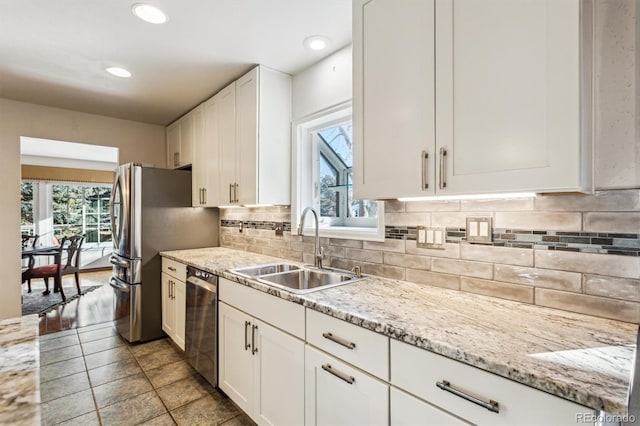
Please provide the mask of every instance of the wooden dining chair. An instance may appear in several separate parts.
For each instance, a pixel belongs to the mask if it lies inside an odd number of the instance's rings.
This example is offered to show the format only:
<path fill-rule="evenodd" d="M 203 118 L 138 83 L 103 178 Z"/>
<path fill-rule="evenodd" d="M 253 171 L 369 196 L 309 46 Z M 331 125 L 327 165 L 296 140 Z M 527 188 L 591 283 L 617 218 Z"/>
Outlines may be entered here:
<path fill-rule="evenodd" d="M 35 248 L 37 242 L 39 238 L 39 235 L 37 235 L 21 234 L 21 241 L 22 249 L 29 248 Z"/>
<path fill-rule="evenodd" d="M 75 277 L 75 281 L 78 292 L 80 294 L 79 272 L 80 266 L 80 255 L 82 246 L 84 239 L 84 235 L 74 235 L 67 237 L 63 237 L 57 250 L 43 253 L 38 253 L 35 255 L 46 255 L 54 257 L 54 263 L 44 266 L 34 267 L 31 271 L 28 280 L 30 288 L 30 280 L 34 278 L 43 278 L 46 288 L 42 295 L 50 294 L 48 282 L 48 278 L 54 278 L 54 292 L 60 292 L 63 301 L 66 301 L 62 285 L 62 276 L 74 273 Z"/>

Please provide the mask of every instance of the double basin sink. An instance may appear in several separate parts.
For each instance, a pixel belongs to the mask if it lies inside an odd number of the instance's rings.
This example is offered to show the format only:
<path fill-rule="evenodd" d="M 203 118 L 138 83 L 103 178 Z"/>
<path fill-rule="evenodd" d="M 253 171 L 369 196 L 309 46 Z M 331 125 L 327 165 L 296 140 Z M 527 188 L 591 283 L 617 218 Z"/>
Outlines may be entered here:
<path fill-rule="evenodd" d="M 302 267 L 296 265 L 284 263 L 278 263 L 274 264 L 270 264 L 230 269 L 229 272 L 246 278 L 253 279 L 265 284 L 281 288 L 291 292 L 301 294 L 336 286 L 351 283 L 363 279 L 363 276 L 357 276 L 350 272 L 326 268 L 320 269 L 306 266 Z"/>

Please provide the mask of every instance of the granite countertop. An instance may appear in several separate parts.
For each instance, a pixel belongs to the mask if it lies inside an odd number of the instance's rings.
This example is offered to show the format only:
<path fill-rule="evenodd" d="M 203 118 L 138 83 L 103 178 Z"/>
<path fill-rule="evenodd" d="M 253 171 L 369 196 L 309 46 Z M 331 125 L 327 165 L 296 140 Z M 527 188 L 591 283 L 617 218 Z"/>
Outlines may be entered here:
<path fill-rule="evenodd" d="M 165 252 L 161 255 L 215 274 L 399 340 L 468 364 L 589 407 L 615 415 L 627 415 L 631 377 L 635 360 L 638 325 L 605 319 L 403 281 L 370 276 L 361 281 L 301 295 L 295 294 L 231 274 L 227 269 L 275 262 L 300 263 L 223 247 Z"/>
<path fill-rule="evenodd" d="M 40 425 L 39 363 L 38 328 L 38 316 L 34 314 L 26 316 L 0 320 L 0 424 L 25 425 Z"/>

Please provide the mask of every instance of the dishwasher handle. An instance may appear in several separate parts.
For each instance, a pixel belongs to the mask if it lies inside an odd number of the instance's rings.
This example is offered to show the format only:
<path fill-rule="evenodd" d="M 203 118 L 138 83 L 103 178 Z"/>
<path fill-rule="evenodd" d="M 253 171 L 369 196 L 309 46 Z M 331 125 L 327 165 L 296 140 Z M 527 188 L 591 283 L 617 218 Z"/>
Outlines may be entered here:
<path fill-rule="evenodd" d="M 201 287 L 211 292 L 216 293 L 217 293 L 217 282 L 211 283 L 213 282 L 206 281 L 197 277 L 193 276 L 189 276 L 186 281 L 187 285 L 193 285 L 199 287 Z"/>

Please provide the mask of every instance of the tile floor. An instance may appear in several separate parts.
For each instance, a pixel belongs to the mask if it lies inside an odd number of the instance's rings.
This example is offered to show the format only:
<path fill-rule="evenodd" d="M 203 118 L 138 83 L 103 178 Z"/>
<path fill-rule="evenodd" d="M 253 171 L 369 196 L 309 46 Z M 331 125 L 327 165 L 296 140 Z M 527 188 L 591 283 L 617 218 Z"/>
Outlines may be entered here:
<path fill-rule="evenodd" d="M 40 344 L 42 423 L 46 425 L 62 424 L 67 425 L 222 425 L 226 426 L 255 425 L 226 396 L 212 387 L 185 362 L 183 354 L 167 338 L 141 344 L 130 344 L 119 337 L 112 322 L 104 323 L 40 336 Z"/>

